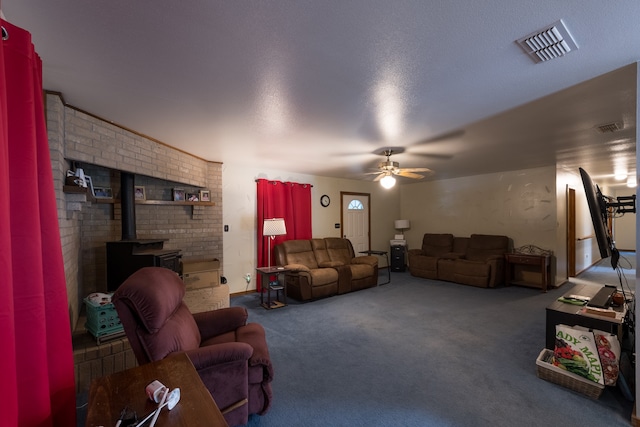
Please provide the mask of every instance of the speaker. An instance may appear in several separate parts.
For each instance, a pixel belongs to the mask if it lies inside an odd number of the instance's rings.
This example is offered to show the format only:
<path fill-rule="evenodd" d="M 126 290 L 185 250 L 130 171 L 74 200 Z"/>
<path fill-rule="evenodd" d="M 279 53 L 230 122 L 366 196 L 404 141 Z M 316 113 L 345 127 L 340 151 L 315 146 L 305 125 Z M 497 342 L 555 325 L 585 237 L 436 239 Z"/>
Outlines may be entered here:
<path fill-rule="evenodd" d="M 404 272 L 406 267 L 406 246 L 402 245 L 391 245 L 391 270 L 395 272 Z"/>

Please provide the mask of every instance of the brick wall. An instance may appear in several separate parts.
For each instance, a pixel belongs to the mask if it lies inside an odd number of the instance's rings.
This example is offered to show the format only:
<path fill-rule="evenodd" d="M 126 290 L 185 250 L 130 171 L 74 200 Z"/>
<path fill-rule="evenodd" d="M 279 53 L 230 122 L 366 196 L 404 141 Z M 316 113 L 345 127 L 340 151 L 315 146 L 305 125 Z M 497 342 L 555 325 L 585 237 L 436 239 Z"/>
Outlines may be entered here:
<path fill-rule="evenodd" d="M 65 108 L 60 97 L 47 95 L 46 100 L 46 114 L 48 135 L 58 213 L 58 218 L 61 240 L 61 246 L 63 255 L 70 317 L 72 330 L 75 328 L 81 306 L 78 296 L 80 292 L 79 287 L 80 233 L 80 221 L 78 211 L 68 209 L 68 204 L 76 203 L 71 199 L 75 196 L 64 194 L 63 188 L 66 172 L 69 168 L 70 162 L 64 157 L 64 120 Z"/>
<path fill-rule="evenodd" d="M 75 108 L 64 104 L 60 94 L 47 93 L 47 122 L 58 208 L 71 320 L 71 327 L 75 328 L 82 306 L 82 299 L 91 292 L 106 291 L 105 242 L 121 239 L 120 203 L 93 203 L 85 198 L 63 192 L 65 172 L 73 165 L 83 168 L 86 175 L 91 176 L 94 186 L 111 187 L 115 199 L 120 196 L 120 171 L 135 173 L 135 184 L 144 186 L 147 200 L 172 200 L 172 188 L 182 188 L 187 192 L 208 189 L 214 206 L 156 205 L 136 205 L 136 222 L 138 239 L 168 239 L 163 246 L 168 249 L 180 249 L 184 259 L 205 259 L 218 258 L 222 263 L 222 164 L 201 159 Z"/>

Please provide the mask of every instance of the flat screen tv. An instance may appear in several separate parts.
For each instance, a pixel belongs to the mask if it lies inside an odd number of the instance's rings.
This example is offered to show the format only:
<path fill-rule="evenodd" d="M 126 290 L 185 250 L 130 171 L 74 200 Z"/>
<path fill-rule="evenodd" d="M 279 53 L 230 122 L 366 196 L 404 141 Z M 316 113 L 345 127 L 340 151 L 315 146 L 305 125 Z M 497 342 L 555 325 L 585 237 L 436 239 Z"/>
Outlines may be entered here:
<path fill-rule="evenodd" d="M 608 215 L 607 210 L 607 201 L 605 197 L 598 186 L 594 184 L 591 178 L 584 169 L 579 168 L 592 221 L 599 250 L 600 254 L 602 258 L 612 257 L 612 267 L 615 269 L 617 265 L 618 252 L 615 247 L 613 240 L 609 232 L 607 224 Z"/>

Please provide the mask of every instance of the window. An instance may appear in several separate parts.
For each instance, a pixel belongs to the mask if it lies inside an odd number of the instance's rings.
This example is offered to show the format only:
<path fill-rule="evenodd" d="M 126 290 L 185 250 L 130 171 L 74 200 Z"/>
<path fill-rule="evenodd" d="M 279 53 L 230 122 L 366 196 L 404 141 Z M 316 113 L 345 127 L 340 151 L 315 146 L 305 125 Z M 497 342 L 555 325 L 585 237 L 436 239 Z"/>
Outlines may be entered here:
<path fill-rule="evenodd" d="M 354 199 L 349 203 L 348 208 L 350 210 L 363 210 L 364 208 L 364 207 L 361 201 L 356 199 Z"/>

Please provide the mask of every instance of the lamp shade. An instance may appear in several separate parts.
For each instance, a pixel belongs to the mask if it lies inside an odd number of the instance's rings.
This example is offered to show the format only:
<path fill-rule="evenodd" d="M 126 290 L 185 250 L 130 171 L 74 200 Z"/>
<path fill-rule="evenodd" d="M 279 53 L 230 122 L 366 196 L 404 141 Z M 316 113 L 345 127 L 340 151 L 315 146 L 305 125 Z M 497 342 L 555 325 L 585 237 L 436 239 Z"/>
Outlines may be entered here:
<path fill-rule="evenodd" d="M 400 220 L 395 220 L 395 226 L 394 224 L 395 229 L 400 229 L 402 230 L 411 228 L 410 227 L 410 221 L 408 220 L 402 219 Z"/>
<path fill-rule="evenodd" d="M 265 219 L 263 225 L 263 236 L 271 236 L 271 237 L 275 236 L 284 235 L 287 233 L 286 230 L 285 222 L 283 218 L 274 218 L 270 219 Z"/>

